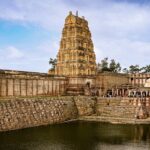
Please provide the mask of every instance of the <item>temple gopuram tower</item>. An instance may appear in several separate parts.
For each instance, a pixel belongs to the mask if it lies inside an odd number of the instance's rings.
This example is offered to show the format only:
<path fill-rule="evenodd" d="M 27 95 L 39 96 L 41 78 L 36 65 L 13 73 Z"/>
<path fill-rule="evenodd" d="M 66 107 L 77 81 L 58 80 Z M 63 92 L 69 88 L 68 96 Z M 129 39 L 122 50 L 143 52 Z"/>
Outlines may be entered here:
<path fill-rule="evenodd" d="M 89 29 L 87 19 L 86 21 L 84 17 L 78 17 L 78 13 L 75 14 L 77 15 L 73 15 L 72 12 L 69 12 L 69 14 L 66 18 L 65 20 L 65 24 L 62 33 L 62 37 L 61 39 L 59 51 L 57 57 L 57 64 L 55 70 L 55 75 L 57 75 L 62 76 L 60 75 L 72 77 L 79 76 L 92 76 L 96 74 L 96 60 L 94 50 L 93 43 L 91 39 L 91 33 Z"/>
<path fill-rule="evenodd" d="M 66 90 L 66 95 L 85 95 L 85 88 L 86 89 L 90 90 L 91 88 L 95 86 L 96 68 L 96 60 L 95 56 L 93 43 L 91 39 L 91 33 L 89 29 L 87 20 L 83 17 L 82 18 L 78 16 L 78 11 L 74 16 L 71 11 L 69 14 L 66 18 L 65 20 L 65 24 L 62 33 L 62 38 L 61 38 L 59 51 L 57 57 L 57 63 L 55 69 L 55 75 L 58 76 L 64 76 L 67 78 L 68 82 Z"/>

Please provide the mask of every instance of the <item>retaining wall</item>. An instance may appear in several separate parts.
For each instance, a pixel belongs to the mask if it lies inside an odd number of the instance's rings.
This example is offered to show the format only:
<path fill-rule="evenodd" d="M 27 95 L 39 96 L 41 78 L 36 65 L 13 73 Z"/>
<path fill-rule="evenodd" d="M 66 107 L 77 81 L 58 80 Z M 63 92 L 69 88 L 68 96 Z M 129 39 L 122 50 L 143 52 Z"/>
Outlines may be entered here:
<path fill-rule="evenodd" d="M 92 117 L 92 120 L 106 121 L 107 123 L 109 117 L 111 123 L 113 122 L 111 118 L 115 119 L 119 118 L 121 123 L 127 123 L 134 119 L 139 120 L 147 119 L 150 115 L 150 98 L 145 99 L 131 98 L 108 98 L 98 97 L 78 96 L 70 97 L 66 96 L 62 97 L 63 96 L 51 97 L 41 97 L 16 98 L 0 98 L 0 131 L 4 131 L 13 130 L 24 128 L 37 126 L 51 124 L 62 123 L 66 121 L 81 119 L 89 121 L 87 120 L 90 119 L 85 117 Z M 97 119 L 102 118 L 104 119 Z M 141 122 L 144 123 L 144 121 Z"/>
<path fill-rule="evenodd" d="M 96 110 L 96 114 L 99 116 L 106 117 L 114 117 L 126 118 L 130 119 L 131 118 L 140 119 L 144 119 L 149 117 L 150 115 L 150 98 L 130 98 L 126 97 L 122 98 L 123 97 L 117 98 L 104 98 L 100 97 L 102 98 L 97 98 Z"/>
<path fill-rule="evenodd" d="M 76 119 L 81 115 L 89 115 L 93 114 L 94 108 L 94 101 L 90 98 L 84 97 L 78 96 L 80 97 L 47 97 L 17 98 L 4 98 L 0 100 L 0 131 L 5 131 L 31 127 L 43 125 L 60 123 Z"/>
<path fill-rule="evenodd" d="M 1 101 L 0 102 L 0 131 L 3 131 L 12 130 L 30 127 L 43 125 L 50 124 L 59 123 L 77 118 L 78 112 L 73 99 L 71 98 L 57 98 L 59 97 L 54 98 L 50 97 L 52 98 L 35 98 L 15 99 L 9 99 Z"/>

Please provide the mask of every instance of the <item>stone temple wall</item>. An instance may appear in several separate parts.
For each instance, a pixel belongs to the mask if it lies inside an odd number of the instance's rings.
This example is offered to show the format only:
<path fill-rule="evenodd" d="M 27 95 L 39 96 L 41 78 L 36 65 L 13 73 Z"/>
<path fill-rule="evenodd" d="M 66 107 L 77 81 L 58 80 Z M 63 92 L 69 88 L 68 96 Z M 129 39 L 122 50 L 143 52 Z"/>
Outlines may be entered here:
<path fill-rule="evenodd" d="M 52 95 L 50 96 L 57 95 L 64 95 L 66 88 L 67 83 L 68 83 L 66 78 L 64 77 L 62 77 L 52 76 L 45 73 L 38 73 L 30 72 L 16 71 L 4 70 L 0 70 L 0 97 L 13 96 L 31 96 L 48 95 Z"/>
<path fill-rule="evenodd" d="M 119 86 L 125 84 L 129 84 L 129 76 L 125 74 L 117 73 L 103 72 L 105 73 L 99 73 L 96 78 L 96 86 L 100 87 L 100 95 L 102 96 L 108 91 L 106 90 L 113 88 L 111 87 Z"/>
<path fill-rule="evenodd" d="M 132 73 L 134 74 L 129 74 L 129 83 L 133 85 L 133 86 L 144 87 L 150 88 L 150 74 L 148 73 Z"/>

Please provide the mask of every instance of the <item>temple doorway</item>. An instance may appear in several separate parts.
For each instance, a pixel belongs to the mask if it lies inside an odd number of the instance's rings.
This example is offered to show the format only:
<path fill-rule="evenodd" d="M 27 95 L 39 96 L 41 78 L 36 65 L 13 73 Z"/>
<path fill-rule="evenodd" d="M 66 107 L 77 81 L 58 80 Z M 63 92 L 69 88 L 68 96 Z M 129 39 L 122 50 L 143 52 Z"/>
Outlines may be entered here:
<path fill-rule="evenodd" d="M 86 87 L 90 88 L 91 87 L 90 82 L 87 82 L 86 85 Z"/>

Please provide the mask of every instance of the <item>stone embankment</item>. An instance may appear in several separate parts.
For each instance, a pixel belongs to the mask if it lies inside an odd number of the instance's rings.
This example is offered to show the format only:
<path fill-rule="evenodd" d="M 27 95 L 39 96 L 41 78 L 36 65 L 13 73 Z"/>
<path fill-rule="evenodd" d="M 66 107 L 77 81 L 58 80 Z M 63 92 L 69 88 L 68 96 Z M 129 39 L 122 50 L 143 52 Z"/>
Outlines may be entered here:
<path fill-rule="evenodd" d="M 85 98 L 78 96 L 80 97 L 50 97 L 20 98 L 6 98 L 2 100 L 0 100 L 0 131 L 16 130 L 17 129 L 32 127 L 36 126 L 52 124 L 61 123 L 72 120 L 77 119 L 79 115 L 89 115 L 93 114 L 94 101 L 89 98 Z"/>
<path fill-rule="evenodd" d="M 150 118 L 143 119 L 131 118 L 114 117 L 107 117 L 92 115 L 90 116 L 82 116 L 78 119 L 81 121 L 85 121 L 98 122 L 104 122 L 114 124 L 150 124 Z"/>
<path fill-rule="evenodd" d="M 89 121 L 106 122 L 116 124 L 150 124 L 150 98 L 130 98 L 126 97 L 122 98 L 123 97 L 113 98 L 109 98 L 97 97 L 96 101 L 95 110 L 95 114 L 93 114 L 89 116 L 80 116 L 79 120 L 85 121 Z"/>
<path fill-rule="evenodd" d="M 75 99 L 74 100 L 78 111 L 78 115 L 81 116 L 87 116 L 91 115 L 95 113 L 95 108 L 96 102 L 94 97 L 82 97 L 84 96 L 80 97 L 78 96 L 73 98 Z"/>
<path fill-rule="evenodd" d="M 140 123 L 145 124 L 150 124 L 150 98 L 143 99 L 133 98 L 113 98 L 91 97 L 82 96 L 70 97 L 61 97 L 42 97 L 10 98 L 6 98 L 0 99 L 0 131 L 4 131 L 13 130 L 31 127 L 43 125 L 62 123 L 68 121 L 79 120 L 90 121 L 94 121 L 114 123 L 123 123 L 121 124 L 130 123 L 136 124 Z"/>
<path fill-rule="evenodd" d="M 19 99 L 9 99 L 4 101 L 0 101 L 0 131 L 11 130 L 36 126 L 44 125 L 49 124 L 60 123 L 69 120 L 77 118 L 77 109 L 75 106 L 74 100 L 70 98 L 27 98 L 21 99 L 17 98 Z"/>
<path fill-rule="evenodd" d="M 134 107 L 133 103 L 134 102 L 127 99 L 115 98 L 98 98 L 97 100 L 96 113 L 98 116 L 109 117 L 115 117 L 130 118 L 134 118 L 135 116 L 136 107 Z"/>
<path fill-rule="evenodd" d="M 96 110 L 96 114 L 99 116 L 106 117 L 114 117 L 118 118 L 119 117 L 124 118 L 128 118 L 128 119 L 132 118 L 140 119 L 144 119 L 148 118 L 149 115 L 150 117 L 150 98 L 130 98 L 126 97 L 122 98 L 121 97 L 119 98 L 97 98 Z"/>

